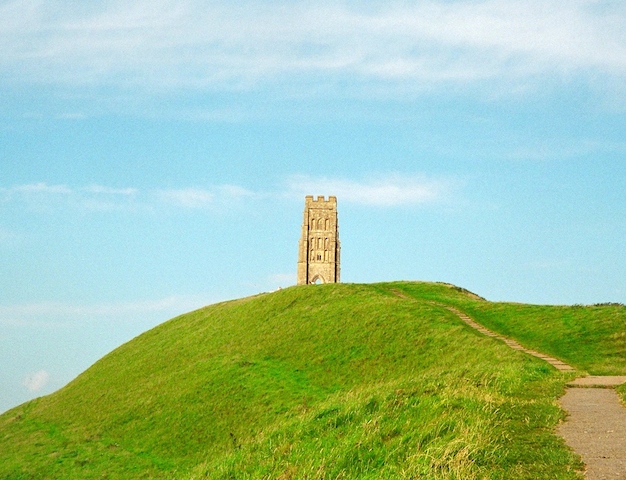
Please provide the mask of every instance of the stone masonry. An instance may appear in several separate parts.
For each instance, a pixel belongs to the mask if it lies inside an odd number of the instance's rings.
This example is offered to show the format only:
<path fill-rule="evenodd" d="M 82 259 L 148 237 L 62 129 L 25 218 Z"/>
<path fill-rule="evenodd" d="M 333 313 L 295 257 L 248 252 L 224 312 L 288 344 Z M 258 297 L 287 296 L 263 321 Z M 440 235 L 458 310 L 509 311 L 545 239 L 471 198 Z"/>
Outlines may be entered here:
<path fill-rule="evenodd" d="M 319 196 L 315 199 L 311 196 L 305 196 L 304 218 L 302 226 L 302 233 L 299 245 L 297 280 L 298 285 L 318 283 L 338 283 L 340 279 L 340 245 L 338 233 L 337 210 L 337 200 L 335 196 L 330 196 L 327 201 L 324 196 Z"/>

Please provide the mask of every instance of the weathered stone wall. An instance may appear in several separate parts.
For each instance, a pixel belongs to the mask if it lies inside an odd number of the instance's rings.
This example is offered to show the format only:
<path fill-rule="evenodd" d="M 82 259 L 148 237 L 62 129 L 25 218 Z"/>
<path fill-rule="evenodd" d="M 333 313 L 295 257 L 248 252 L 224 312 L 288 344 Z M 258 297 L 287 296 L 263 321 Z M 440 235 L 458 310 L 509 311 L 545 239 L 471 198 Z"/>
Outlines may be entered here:
<path fill-rule="evenodd" d="M 337 208 L 337 197 L 331 196 L 326 200 L 324 196 L 319 196 L 315 199 L 311 196 L 306 196 L 301 238 L 299 244 L 299 250 L 297 280 L 298 285 L 317 283 L 338 283 L 340 279 L 340 245 L 338 233 Z"/>

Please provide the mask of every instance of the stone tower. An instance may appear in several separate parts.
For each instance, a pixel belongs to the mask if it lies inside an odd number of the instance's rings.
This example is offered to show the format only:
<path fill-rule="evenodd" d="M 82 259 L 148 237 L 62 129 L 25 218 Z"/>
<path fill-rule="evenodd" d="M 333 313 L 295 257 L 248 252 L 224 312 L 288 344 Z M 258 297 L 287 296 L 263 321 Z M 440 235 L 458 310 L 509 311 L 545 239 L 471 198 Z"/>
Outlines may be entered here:
<path fill-rule="evenodd" d="M 323 196 L 318 196 L 316 200 L 311 196 L 306 196 L 301 238 L 299 244 L 299 252 L 297 278 L 297 285 L 317 283 L 338 283 L 340 279 L 340 245 L 338 233 L 337 210 L 337 200 L 335 196 L 330 196 L 327 201 Z"/>

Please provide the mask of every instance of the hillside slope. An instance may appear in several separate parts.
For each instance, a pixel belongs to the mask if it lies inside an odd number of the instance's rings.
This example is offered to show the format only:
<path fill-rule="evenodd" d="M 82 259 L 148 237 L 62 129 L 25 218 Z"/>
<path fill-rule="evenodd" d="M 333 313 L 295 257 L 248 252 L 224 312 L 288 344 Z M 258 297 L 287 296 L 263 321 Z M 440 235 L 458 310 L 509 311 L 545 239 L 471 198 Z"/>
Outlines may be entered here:
<path fill-rule="evenodd" d="M 556 404 L 567 377 L 539 360 L 509 349 L 500 342 L 476 334 L 440 304 L 454 305 L 486 320 L 500 304 L 492 304 L 455 287 L 440 284 L 399 282 L 390 284 L 305 286 L 214 305 L 174 318 L 113 351 L 57 393 L 25 404 L 0 416 L 0 478 L 464 478 L 576 478 L 577 461 L 552 430 L 563 414 Z M 579 368 L 586 364 L 566 359 Z"/>

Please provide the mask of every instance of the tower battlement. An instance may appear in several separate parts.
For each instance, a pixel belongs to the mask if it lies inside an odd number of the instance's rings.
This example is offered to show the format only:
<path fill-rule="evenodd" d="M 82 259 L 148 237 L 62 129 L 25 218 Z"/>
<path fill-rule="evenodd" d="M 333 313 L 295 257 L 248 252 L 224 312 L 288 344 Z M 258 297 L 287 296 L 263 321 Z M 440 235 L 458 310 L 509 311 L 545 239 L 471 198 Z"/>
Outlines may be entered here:
<path fill-rule="evenodd" d="M 309 194 L 305 198 L 305 204 L 301 238 L 299 244 L 299 250 L 297 280 L 298 285 L 317 283 L 338 283 L 340 278 L 340 245 L 338 233 L 337 208 L 337 200 L 336 196 L 329 196 L 327 200 L 324 195 L 316 198 Z"/>
<path fill-rule="evenodd" d="M 327 201 L 324 195 L 318 195 L 316 199 L 315 197 L 311 195 L 307 195 L 306 197 L 305 195 L 305 204 L 314 203 L 328 203 L 335 204 L 336 206 L 337 200 L 336 196 L 329 196 Z"/>

